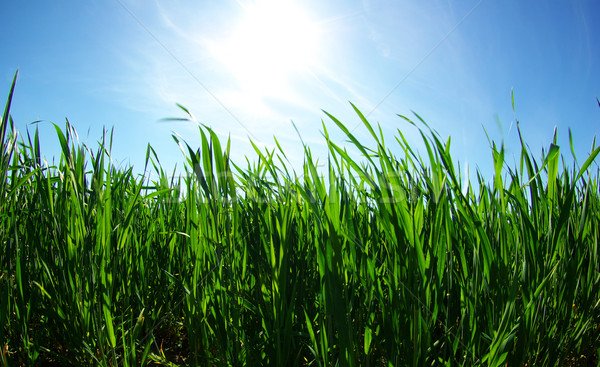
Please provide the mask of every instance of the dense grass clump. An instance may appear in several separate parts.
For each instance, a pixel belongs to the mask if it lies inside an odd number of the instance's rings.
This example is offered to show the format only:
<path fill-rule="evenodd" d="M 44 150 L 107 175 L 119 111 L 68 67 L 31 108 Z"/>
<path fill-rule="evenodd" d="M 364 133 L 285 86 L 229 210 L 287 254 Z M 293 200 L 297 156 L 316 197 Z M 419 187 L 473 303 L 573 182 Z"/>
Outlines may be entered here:
<path fill-rule="evenodd" d="M 146 155 L 146 167 L 160 173 L 153 181 L 137 176 L 132 169 L 115 167 L 110 158 L 111 134 L 104 134 L 96 150 L 75 142 L 73 127 L 55 128 L 63 153 L 55 167 L 43 160 L 37 132 L 19 138 L 9 115 L 14 83 L 1 121 L 0 170 L 0 361 L 5 365 L 57 363 L 76 365 L 304 365 L 322 366 L 523 365 L 568 365 L 597 363 L 600 344 L 600 169 L 595 161 L 600 149 L 595 147 L 581 166 L 566 167 L 555 140 L 539 160 L 534 159 L 523 140 L 519 166 L 510 168 L 504 160 L 504 148 L 491 144 L 496 173 L 488 182 L 478 174 L 476 186 L 466 185 L 450 155 L 450 139 L 446 143 L 417 116 L 427 153 L 426 160 L 413 151 L 399 130 L 395 139 L 403 154 L 394 156 L 379 132 L 355 109 L 374 139 L 372 147 L 362 144 L 336 117 L 328 116 L 362 155 L 362 163 L 352 159 L 344 148 L 331 141 L 324 123 L 322 128 L 330 152 L 325 171 L 319 172 L 307 145 L 302 174 L 287 170 L 285 151 L 257 151 L 258 161 L 243 168 L 229 160 L 229 140 L 224 147 L 211 129 L 202 126 L 199 150 L 174 135 L 186 156 L 184 176 L 166 175 L 150 145 Z"/>

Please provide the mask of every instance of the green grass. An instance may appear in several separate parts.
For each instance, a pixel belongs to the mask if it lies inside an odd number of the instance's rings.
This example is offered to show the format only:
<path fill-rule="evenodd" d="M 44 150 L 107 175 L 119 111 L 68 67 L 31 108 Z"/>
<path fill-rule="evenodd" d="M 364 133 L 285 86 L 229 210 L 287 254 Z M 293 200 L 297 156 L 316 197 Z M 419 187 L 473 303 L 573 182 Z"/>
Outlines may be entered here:
<path fill-rule="evenodd" d="M 363 154 L 359 160 L 349 156 L 346 149 L 330 140 L 326 123 L 322 127 L 330 153 L 324 169 L 318 171 L 309 146 L 305 146 L 303 172 L 288 172 L 284 149 L 259 150 L 245 167 L 229 160 L 230 143 L 222 143 L 211 129 L 202 126 L 199 147 L 174 135 L 185 156 L 184 176 L 165 173 L 153 149 L 148 145 L 145 170 L 160 172 L 152 181 L 128 168 L 116 167 L 111 159 L 112 133 L 105 132 L 95 149 L 76 142 L 71 124 L 55 130 L 63 151 L 58 164 L 53 167 L 43 160 L 37 131 L 19 136 L 9 115 L 14 86 L 13 82 L 1 123 L 0 176 L 0 360 L 3 365 L 59 364 L 117 366 L 156 364 L 181 365 L 421 366 L 426 365 L 572 365 L 597 363 L 600 344 L 600 170 L 596 161 L 600 148 L 594 147 L 582 165 L 567 166 L 555 139 L 537 160 L 519 133 L 522 149 L 517 167 L 510 167 L 504 159 L 504 147 L 490 144 L 496 174 L 487 180 L 478 173 L 476 185 L 466 184 L 450 153 L 450 139 L 445 141 L 417 116 L 415 122 L 401 115 L 407 126 L 420 130 L 427 153 L 424 159 L 410 147 L 400 130 L 387 140 L 355 109 L 373 138 L 370 144 L 358 141 L 339 119 L 329 115 L 333 127 L 345 133 L 351 145 Z M 390 142 L 401 155 L 393 155 Z"/>

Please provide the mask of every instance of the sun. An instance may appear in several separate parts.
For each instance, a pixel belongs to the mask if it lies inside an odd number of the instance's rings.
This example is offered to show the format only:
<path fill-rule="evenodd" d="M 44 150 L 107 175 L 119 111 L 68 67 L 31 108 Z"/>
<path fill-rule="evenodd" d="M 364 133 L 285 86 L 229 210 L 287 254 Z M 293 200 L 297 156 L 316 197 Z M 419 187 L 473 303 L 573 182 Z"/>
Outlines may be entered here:
<path fill-rule="evenodd" d="M 218 60 L 228 69 L 244 88 L 250 90 L 260 96 L 264 95 L 275 94 L 288 82 L 291 75 L 308 69 L 316 59 L 316 47 L 318 39 L 318 28 L 303 9 L 291 1 L 281 0 L 259 0 L 249 5 L 244 7 L 245 15 L 238 25 L 234 29 L 229 38 L 215 46 L 213 53 Z"/>

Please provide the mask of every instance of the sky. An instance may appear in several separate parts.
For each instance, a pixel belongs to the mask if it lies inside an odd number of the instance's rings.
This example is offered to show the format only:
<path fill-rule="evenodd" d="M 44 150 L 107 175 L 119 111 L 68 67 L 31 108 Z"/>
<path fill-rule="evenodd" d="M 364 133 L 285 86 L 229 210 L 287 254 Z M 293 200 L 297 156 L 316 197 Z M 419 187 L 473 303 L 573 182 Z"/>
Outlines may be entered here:
<path fill-rule="evenodd" d="M 200 1 L 178 0 L 34 0 L 25 2 L 1 1 L 0 44 L 0 101 L 5 102 L 15 70 L 19 72 L 11 113 L 20 134 L 39 128 L 43 152 L 50 163 L 59 150 L 52 122 L 64 127 L 66 117 L 76 129 L 80 140 L 93 148 L 105 128 L 114 128 L 112 160 L 120 166 L 132 165 L 142 172 L 148 142 L 156 151 L 165 170 L 181 169 L 185 158 L 171 137 L 176 132 L 194 148 L 201 147 L 197 124 L 187 121 L 170 121 L 165 118 L 186 116 L 177 104 L 187 107 L 197 121 L 211 127 L 223 141 L 231 139 L 231 158 L 240 166 L 257 158 L 248 139 L 263 149 L 275 148 L 274 135 L 283 147 L 292 167 L 301 173 L 303 148 L 292 121 L 321 164 L 328 160 L 323 130 L 323 122 L 335 143 L 351 146 L 323 110 L 337 117 L 368 147 L 374 143 L 349 103 L 356 105 L 374 125 L 380 124 L 388 145 L 400 158 L 402 154 L 395 142 L 398 129 L 422 156 L 427 156 L 418 131 L 397 115 L 413 118 L 416 111 L 443 139 L 452 138 L 452 156 L 473 179 L 477 169 L 490 181 L 492 177 L 492 155 L 487 136 L 506 147 L 507 164 L 514 166 L 521 152 L 514 118 L 519 120 L 522 134 L 536 157 L 540 157 L 542 148 L 548 149 L 556 127 L 562 154 L 571 159 L 568 130 L 572 131 L 575 151 L 582 165 L 600 131 L 600 27 L 600 1 L 466 0 L 462 1 L 306 0 L 302 1 L 244 0 Z M 510 93 L 514 93 L 515 115 Z"/>

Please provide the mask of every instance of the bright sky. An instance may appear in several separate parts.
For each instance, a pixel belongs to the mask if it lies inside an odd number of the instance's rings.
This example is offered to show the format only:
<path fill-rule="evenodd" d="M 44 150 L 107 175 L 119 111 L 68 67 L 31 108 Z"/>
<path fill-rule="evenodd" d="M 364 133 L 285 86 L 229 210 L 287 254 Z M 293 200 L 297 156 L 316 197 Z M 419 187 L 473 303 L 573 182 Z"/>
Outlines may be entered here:
<path fill-rule="evenodd" d="M 590 150 L 594 136 L 600 135 L 600 35 L 600 1 L 498 1 L 488 0 L 450 1 L 311 0 L 299 1 L 244 0 L 202 1 L 176 0 L 125 0 L 2 1 L 0 29 L 0 99 L 5 101 L 15 70 L 20 69 L 11 115 L 22 134 L 29 123 L 38 120 L 46 155 L 57 153 L 57 139 L 50 121 L 64 126 L 65 116 L 76 128 L 82 141 L 92 145 L 100 138 L 103 126 L 114 127 L 113 157 L 120 163 L 130 163 L 142 169 L 147 143 L 152 143 L 166 169 L 185 160 L 170 136 L 174 131 L 186 138 L 192 147 L 199 147 L 199 131 L 192 123 L 159 121 L 167 117 L 184 117 L 176 102 L 188 108 L 200 122 L 212 127 L 224 140 L 231 135 L 233 161 L 243 165 L 245 156 L 256 157 L 248 142 L 248 136 L 261 146 L 274 147 L 273 135 L 277 137 L 299 174 L 303 149 L 290 120 L 294 122 L 314 153 L 326 159 L 321 119 L 338 144 L 345 140 L 321 109 L 339 117 L 365 144 L 372 141 L 347 102 L 353 102 L 374 124 L 379 123 L 394 150 L 394 134 L 399 128 L 425 157 L 418 132 L 395 114 L 410 116 L 414 110 L 445 138 L 452 136 L 452 156 L 469 168 L 473 179 L 476 166 L 490 179 L 492 158 L 484 128 L 495 141 L 506 140 L 508 161 L 518 160 L 518 141 L 511 104 L 512 88 L 523 135 L 538 158 L 542 147 L 548 147 L 557 125 L 561 150 L 569 158 L 568 131 L 571 127 L 580 164 Z"/>

